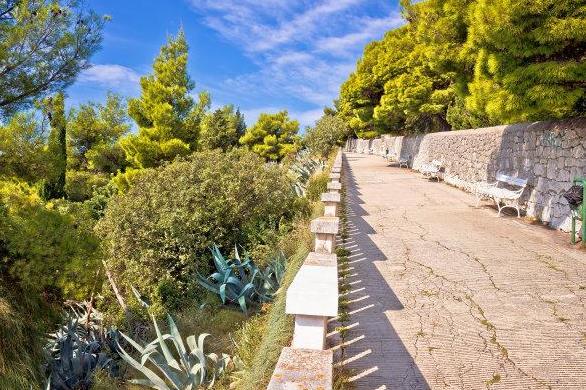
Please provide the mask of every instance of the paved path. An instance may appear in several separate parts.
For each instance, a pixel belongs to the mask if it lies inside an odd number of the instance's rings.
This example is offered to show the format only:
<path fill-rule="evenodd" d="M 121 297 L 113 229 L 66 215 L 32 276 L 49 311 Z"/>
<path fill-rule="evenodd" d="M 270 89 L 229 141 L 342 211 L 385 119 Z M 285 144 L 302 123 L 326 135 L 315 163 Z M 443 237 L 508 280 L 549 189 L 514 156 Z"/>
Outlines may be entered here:
<path fill-rule="evenodd" d="M 586 389 L 586 252 L 570 247 L 567 236 L 540 226 L 533 226 L 512 217 L 497 218 L 494 210 L 488 207 L 476 208 L 473 196 L 444 184 L 427 181 L 411 171 L 387 166 L 382 157 L 347 154 L 347 175 L 351 258 L 353 288 L 349 295 L 352 327 L 347 338 L 346 365 L 352 372 L 355 389 Z"/>

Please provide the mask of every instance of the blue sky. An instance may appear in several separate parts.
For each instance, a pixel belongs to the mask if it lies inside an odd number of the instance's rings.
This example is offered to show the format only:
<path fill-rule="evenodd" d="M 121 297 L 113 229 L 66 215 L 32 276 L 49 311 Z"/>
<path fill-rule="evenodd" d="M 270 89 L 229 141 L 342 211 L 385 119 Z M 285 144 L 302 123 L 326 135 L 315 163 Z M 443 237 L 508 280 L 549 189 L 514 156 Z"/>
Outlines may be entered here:
<path fill-rule="evenodd" d="M 92 59 L 93 68 L 83 72 L 76 83 L 68 90 L 71 105 L 89 100 L 102 101 L 109 90 L 128 96 L 139 95 L 139 78 L 150 71 L 152 62 L 168 34 L 175 34 L 182 24 L 190 46 L 189 72 L 196 85 L 196 91 L 205 90 L 211 93 L 214 107 L 229 104 L 239 105 L 249 124 L 253 123 L 260 112 L 274 112 L 285 109 L 304 126 L 312 124 L 320 116 L 324 106 L 329 105 L 339 92 L 339 87 L 353 69 L 366 43 L 381 38 L 384 32 L 402 24 L 396 0 L 325 0 L 315 1 L 292 0 L 88 0 L 87 5 L 101 14 L 112 15 L 112 21 L 105 26 L 103 48 Z"/>

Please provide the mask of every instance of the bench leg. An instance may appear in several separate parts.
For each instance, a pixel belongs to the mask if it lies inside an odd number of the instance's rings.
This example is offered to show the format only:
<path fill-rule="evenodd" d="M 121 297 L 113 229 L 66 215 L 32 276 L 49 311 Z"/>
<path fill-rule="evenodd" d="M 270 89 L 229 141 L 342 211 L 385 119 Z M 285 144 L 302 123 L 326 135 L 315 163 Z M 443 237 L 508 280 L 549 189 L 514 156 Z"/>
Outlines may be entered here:
<path fill-rule="evenodd" d="M 572 222 L 571 235 L 571 244 L 576 244 L 576 220 L 573 216 L 572 218 Z"/>

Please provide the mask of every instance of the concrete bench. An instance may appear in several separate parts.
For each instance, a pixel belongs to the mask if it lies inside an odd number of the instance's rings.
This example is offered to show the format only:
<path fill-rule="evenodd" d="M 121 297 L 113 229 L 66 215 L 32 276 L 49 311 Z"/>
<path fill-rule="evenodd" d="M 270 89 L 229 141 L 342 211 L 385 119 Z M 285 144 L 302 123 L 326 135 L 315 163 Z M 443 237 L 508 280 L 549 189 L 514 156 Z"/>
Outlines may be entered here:
<path fill-rule="evenodd" d="M 440 179 L 439 174 L 443 165 L 442 161 L 437 160 L 433 160 L 431 163 L 427 164 L 422 164 L 422 165 L 419 170 L 424 176 L 429 178 L 432 179 L 436 179 L 438 182 Z"/>
<path fill-rule="evenodd" d="M 520 209 L 522 206 L 520 199 L 527 185 L 528 181 L 527 179 L 522 179 L 500 173 L 496 174 L 496 181 L 490 183 L 482 182 L 476 183 L 475 193 L 477 200 L 477 207 L 483 199 L 492 199 L 498 207 L 498 216 L 500 216 L 503 209 L 508 208 L 516 209 L 518 217 L 520 217 Z M 507 186 L 513 188 L 507 188 Z"/>
<path fill-rule="evenodd" d="M 286 347 L 282 350 L 275 370 L 267 389 L 270 390 L 327 390 L 332 389 L 333 383 L 333 372 L 332 368 L 333 360 L 333 354 L 331 350 L 325 351 L 321 351 L 306 349 L 298 349 Z"/>
<path fill-rule="evenodd" d="M 340 193 L 342 187 L 340 182 L 338 181 L 334 181 L 336 182 L 331 182 L 327 183 L 327 188 L 329 192 L 338 193 Z"/>

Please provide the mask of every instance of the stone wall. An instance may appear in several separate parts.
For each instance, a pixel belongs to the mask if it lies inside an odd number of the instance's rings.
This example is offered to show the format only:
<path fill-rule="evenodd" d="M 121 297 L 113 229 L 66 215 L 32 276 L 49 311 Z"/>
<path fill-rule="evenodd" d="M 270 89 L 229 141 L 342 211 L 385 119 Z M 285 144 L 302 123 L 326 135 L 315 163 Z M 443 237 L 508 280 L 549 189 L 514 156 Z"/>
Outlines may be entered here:
<path fill-rule="evenodd" d="M 574 177 L 586 175 L 586 117 L 567 120 L 528 123 L 477 129 L 427 134 L 419 136 L 397 137 L 385 135 L 380 138 L 369 140 L 355 139 L 348 142 L 346 148 L 350 151 L 383 155 L 387 153 L 409 159 L 411 168 L 417 169 L 423 164 L 436 159 L 442 161 L 446 175 L 455 176 L 467 182 L 492 181 L 499 172 L 529 180 L 524 196 L 527 203 L 527 215 L 548 223 L 552 227 L 568 231 L 570 227 L 570 209 L 562 194 L 569 188 Z"/>

